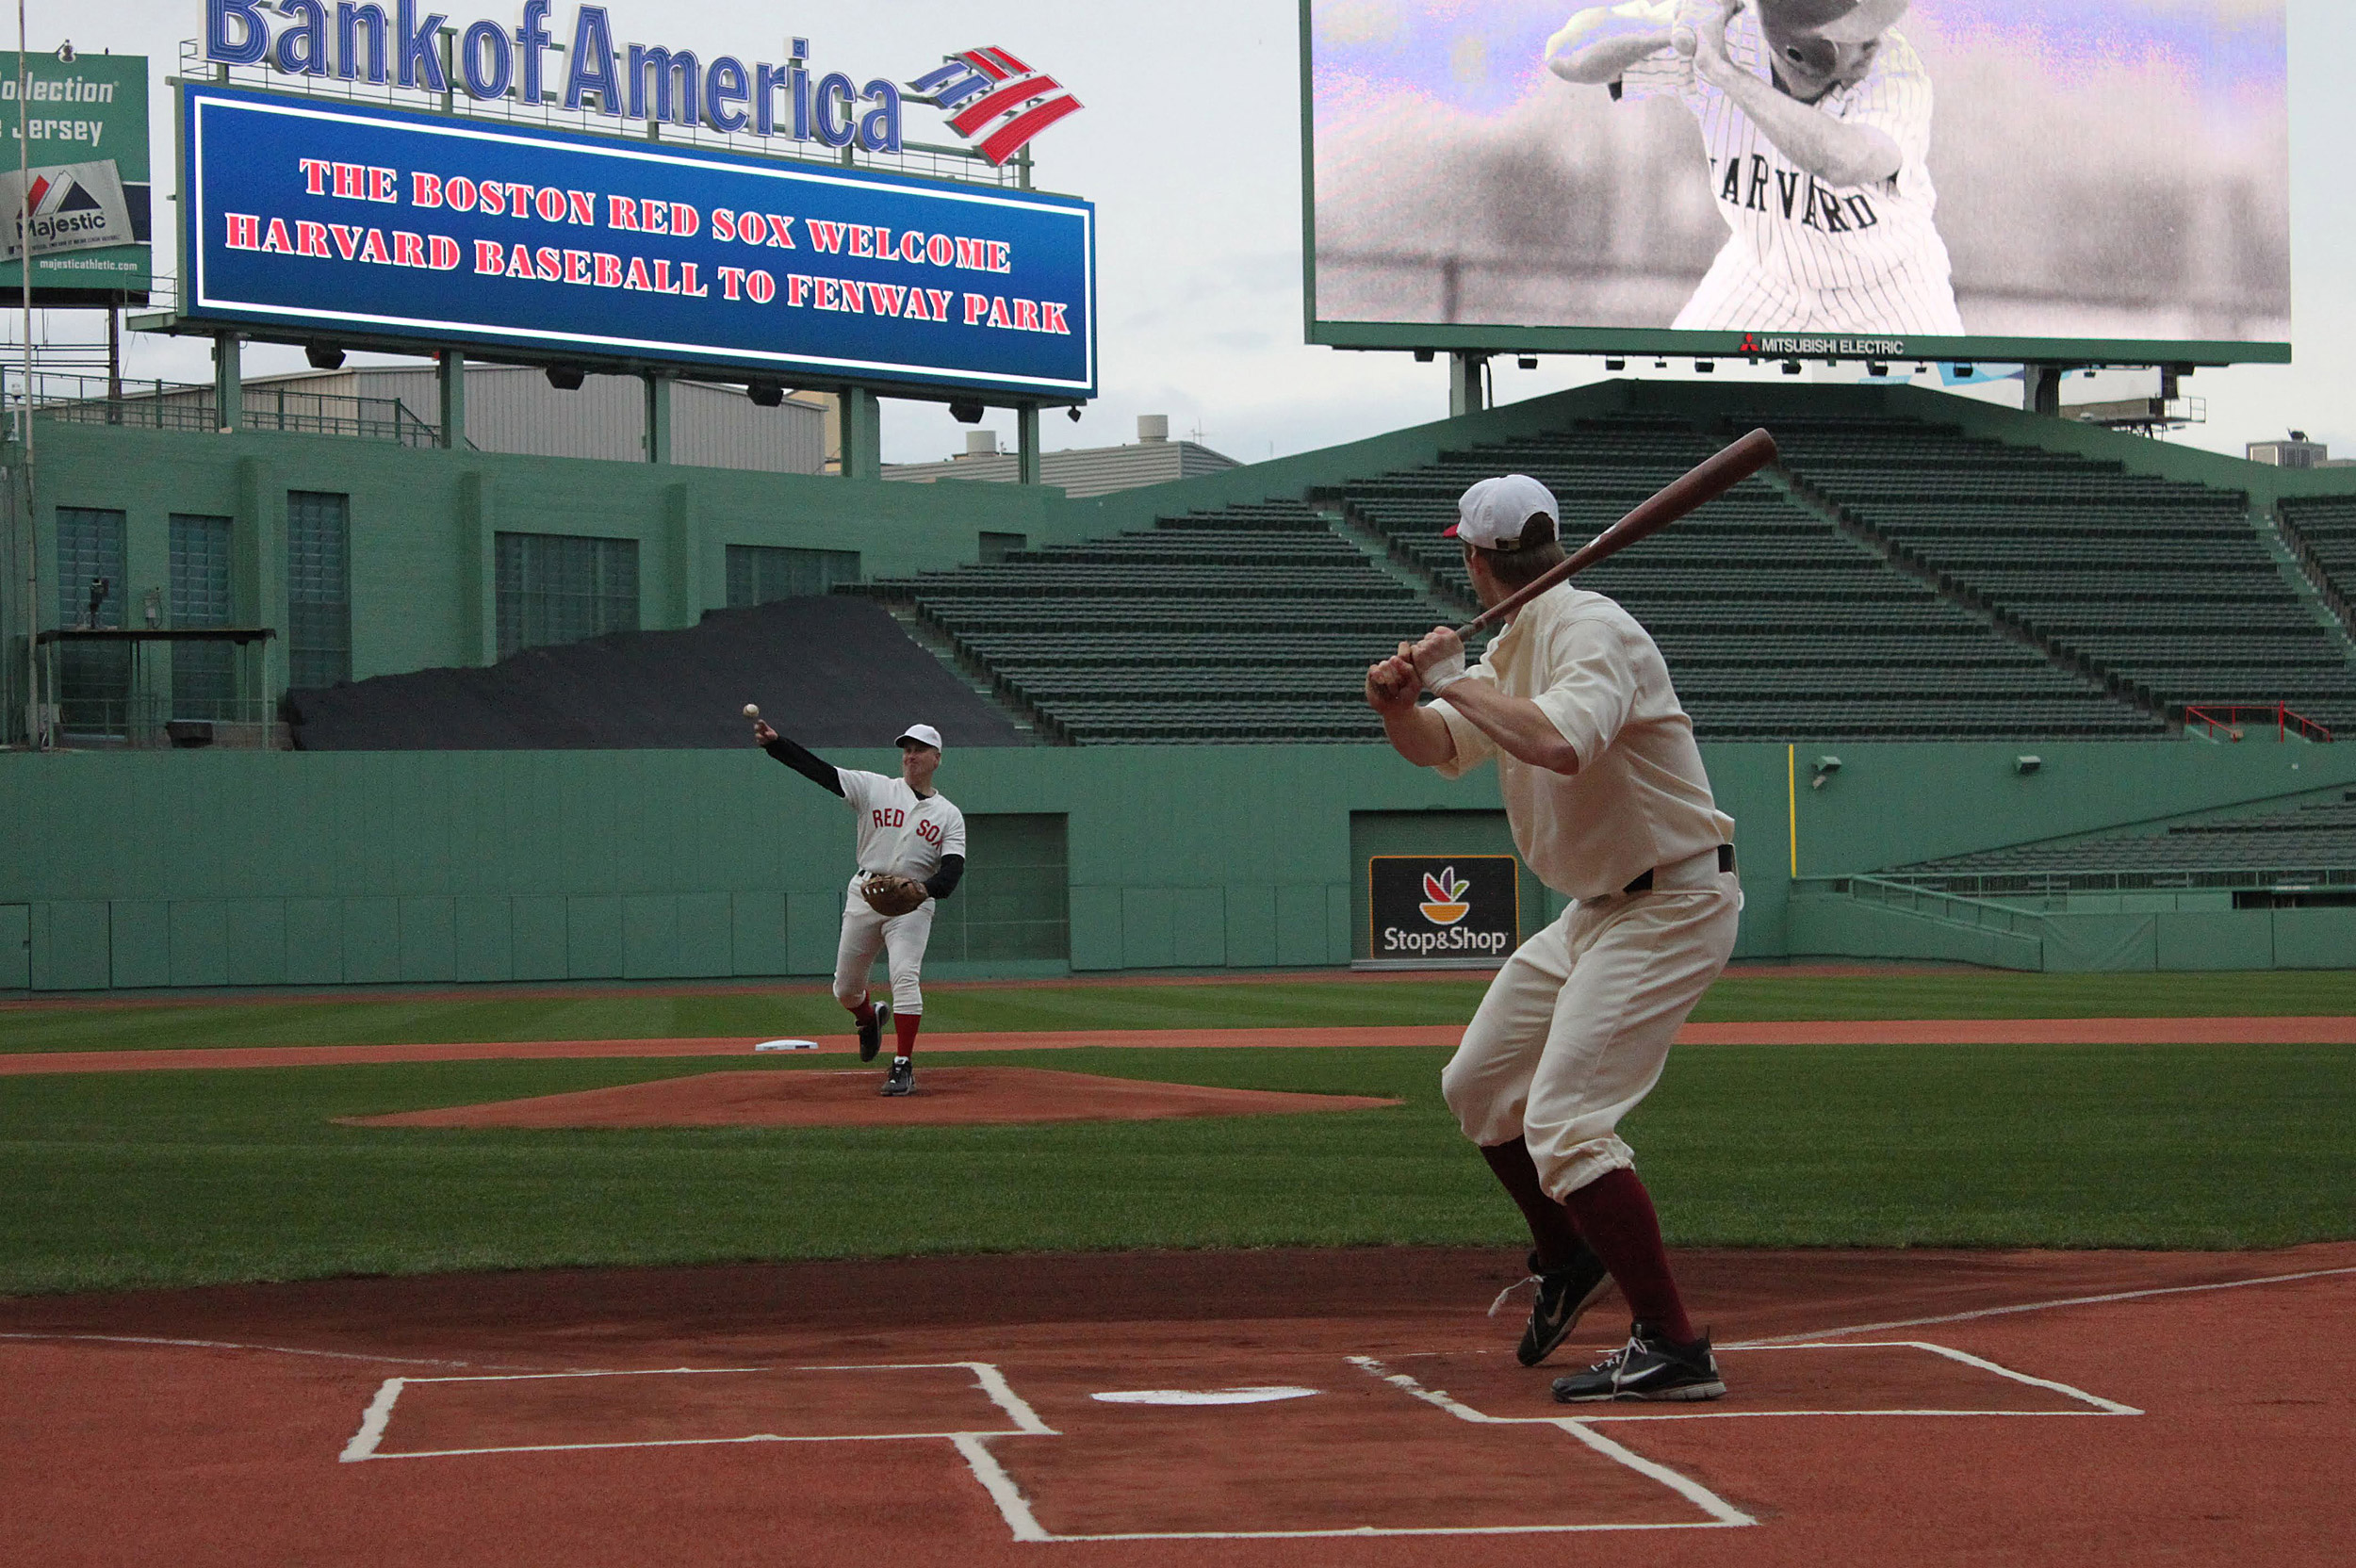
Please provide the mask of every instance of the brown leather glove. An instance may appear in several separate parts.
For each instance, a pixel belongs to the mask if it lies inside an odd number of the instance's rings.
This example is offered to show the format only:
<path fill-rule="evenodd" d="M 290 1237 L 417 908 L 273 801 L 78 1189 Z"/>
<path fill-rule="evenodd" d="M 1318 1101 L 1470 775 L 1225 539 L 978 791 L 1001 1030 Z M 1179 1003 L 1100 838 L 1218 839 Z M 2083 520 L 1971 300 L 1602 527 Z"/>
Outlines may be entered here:
<path fill-rule="evenodd" d="M 866 903 L 878 914 L 890 918 L 907 914 L 921 906 L 928 895 L 923 885 L 911 878 L 895 874 L 873 873 L 861 880 L 858 890 Z"/>

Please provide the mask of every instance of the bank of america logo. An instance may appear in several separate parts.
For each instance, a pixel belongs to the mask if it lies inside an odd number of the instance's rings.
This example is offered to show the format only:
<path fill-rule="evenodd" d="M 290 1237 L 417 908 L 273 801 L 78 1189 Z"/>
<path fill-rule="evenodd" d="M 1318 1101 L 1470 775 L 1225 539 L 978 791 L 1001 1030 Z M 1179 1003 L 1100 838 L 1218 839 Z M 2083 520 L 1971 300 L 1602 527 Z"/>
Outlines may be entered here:
<path fill-rule="evenodd" d="M 1025 64 L 1003 49 L 991 46 L 971 49 L 947 57 L 942 66 L 908 83 L 911 97 L 937 106 L 949 114 L 948 124 L 956 134 L 977 148 L 993 165 L 1003 165 L 1045 128 L 1084 106 L 1053 77 Z"/>

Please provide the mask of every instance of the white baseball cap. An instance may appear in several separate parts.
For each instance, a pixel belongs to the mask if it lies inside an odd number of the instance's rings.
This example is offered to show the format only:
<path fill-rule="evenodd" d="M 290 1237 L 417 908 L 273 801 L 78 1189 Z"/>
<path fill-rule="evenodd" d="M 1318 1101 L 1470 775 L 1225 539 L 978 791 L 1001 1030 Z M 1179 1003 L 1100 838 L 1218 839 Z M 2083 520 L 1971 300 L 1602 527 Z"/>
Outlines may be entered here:
<path fill-rule="evenodd" d="M 938 750 L 942 749 L 942 739 L 937 728 L 926 724 L 917 723 L 907 727 L 895 740 L 895 744 L 902 744 L 913 741 Z"/>
<path fill-rule="evenodd" d="M 1527 475 L 1511 474 L 1481 481 L 1469 488 L 1459 500 L 1460 521 L 1444 531 L 1443 537 L 1457 538 L 1484 549 L 1511 551 L 1519 547 L 1524 528 L 1530 517 L 1541 514 L 1556 524 L 1555 534 L 1560 535 L 1560 511 L 1553 494 L 1543 484 Z"/>

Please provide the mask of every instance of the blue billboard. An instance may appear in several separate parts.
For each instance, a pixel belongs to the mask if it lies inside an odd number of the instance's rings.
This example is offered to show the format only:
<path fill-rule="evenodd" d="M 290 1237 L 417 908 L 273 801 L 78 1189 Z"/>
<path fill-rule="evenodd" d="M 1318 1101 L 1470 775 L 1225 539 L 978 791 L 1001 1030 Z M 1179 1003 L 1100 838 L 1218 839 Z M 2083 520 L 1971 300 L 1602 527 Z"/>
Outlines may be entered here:
<path fill-rule="evenodd" d="M 1093 205 L 1083 201 L 342 102 L 190 84 L 181 88 L 182 315 L 197 324 L 249 325 L 275 335 L 399 339 L 503 350 L 522 359 L 702 367 L 788 382 L 893 384 L 990 391 L 1046 401 L 1081 400 L 1096 390 Z"/>

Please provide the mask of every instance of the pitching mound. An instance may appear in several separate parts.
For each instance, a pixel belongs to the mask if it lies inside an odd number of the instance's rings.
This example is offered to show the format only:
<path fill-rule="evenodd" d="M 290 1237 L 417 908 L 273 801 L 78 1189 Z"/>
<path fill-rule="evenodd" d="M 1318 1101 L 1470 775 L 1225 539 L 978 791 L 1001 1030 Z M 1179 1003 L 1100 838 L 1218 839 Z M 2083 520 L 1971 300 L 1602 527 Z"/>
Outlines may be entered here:
<path fill-rule="evenodd" d="M 619 1128 L 765 1125 L 794 1126 L 947 1125 L 1277 1115 L 1381 1108 L 1402 1103 L 1397 1100 L 1208 1087 L 1015 1067 L 935 1067 L 919 1064 L 915 1094 L 888 1100 L 879 1094 L 883 1071 L 755 1070 L 711 1072 L 608 1088 L 368 1118 L 337 1119 L 348 1125 L 462 1128 Z"/>

